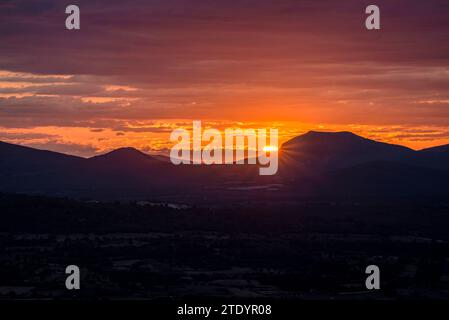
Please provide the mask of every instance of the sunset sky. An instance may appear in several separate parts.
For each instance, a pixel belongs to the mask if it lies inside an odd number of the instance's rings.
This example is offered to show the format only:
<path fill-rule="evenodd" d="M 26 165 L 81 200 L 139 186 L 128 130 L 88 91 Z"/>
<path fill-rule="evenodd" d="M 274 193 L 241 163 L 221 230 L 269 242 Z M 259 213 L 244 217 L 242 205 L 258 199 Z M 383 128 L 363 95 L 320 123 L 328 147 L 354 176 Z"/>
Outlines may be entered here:
<path fill-rule="evenodd" d="M 449 0 L 344 1 L 258 0 L 82 0 L 72 1 L 50 0 L 1 0 L 0 5 L 0 140 L 89 157 L 122 146 L 133 146 L 148 152 L 164 152 L 173 144 L 167 139 L 173 129 L 190 126 L 193 120 L 201 120 L 208 126 L 219 128 L 230 127 L 279 127 L 281 142 L 309 130 L 335 131 L 346 130 L 377 140 L 406 145 L 416 149 L 449 143 Z M 381 30 L 369 31 L 365 28 L 365 7 L 375 2 L 381 9 Z M 76 3 L 81 9 L 81 30 L 65 30 L 65 7 Z"/>

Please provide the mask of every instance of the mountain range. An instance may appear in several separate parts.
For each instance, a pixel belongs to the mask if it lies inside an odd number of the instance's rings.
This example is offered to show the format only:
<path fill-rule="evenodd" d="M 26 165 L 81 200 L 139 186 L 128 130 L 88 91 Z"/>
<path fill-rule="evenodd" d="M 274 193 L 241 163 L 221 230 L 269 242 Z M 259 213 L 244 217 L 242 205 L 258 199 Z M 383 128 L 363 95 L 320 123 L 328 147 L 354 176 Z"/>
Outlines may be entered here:
<path fill-rule="evenodd" d="M 214 199 L 225 194 L 228 200 L 238 196 L 236 191 L 247 190 L 238 194 L 240 198 L 260 196 L 263 191 L 263 198 L 284 196 L 291 200 L 304 195 L 376 196 L 449 196 L 449 145 L 442 146 L 416 151 L 406 147 L 367 139 L 349 132 L 317 132 L 311 131 L 288 141 L 281 146 L 279 154 L 279 170 L 276 176 L 260 176 L 257 165 L 223 165 L 201 166 L 185 165 L 175 166 L 162 157 L 148 155 L 133 148 L 122 148 L 89 159 L 0 142 L 0 191 L 4 192 L 113 199 L 124 198 L 161 198 L 165 197 L 202 198 Z"/>

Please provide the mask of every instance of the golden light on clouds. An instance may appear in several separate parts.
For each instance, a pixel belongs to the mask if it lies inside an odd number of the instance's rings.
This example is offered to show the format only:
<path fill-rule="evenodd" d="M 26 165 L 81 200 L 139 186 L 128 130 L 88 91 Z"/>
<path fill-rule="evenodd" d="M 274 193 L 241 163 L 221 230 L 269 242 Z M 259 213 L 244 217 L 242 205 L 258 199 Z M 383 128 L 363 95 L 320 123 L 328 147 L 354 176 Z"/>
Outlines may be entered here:
<path fill-rule="evenodd" d="M 67 34 L 54 27 L 60 20 L 57 6 L 48 6 L 48 16 L 34 24 L 21 24 L 35 15 L 21 5 L 10 7 L 14 14 L 2 14 L 0 89 L 0 140 L 84 156 L 90 156 L 117 148 L 131 146 L 147 152 L 166 152 L 171 146 L 169 135 L 172 130 L 183 128 L 189 130 L 193 120 L 201 120 L 204 128 L 252 128 L 279 129 L 279 144 L 308 131 L 349 131 L 370 139 L 399 144 L 418 149 L 449 143 L 449 112 L 447 45 L 448 34 L 446 29 L 438 27 L 448 21 L 444 10 L 435 10 L 433 4 L 427 4 L 428 12 L 422 16 L 421 5 L 402 8 L 411 12 L 395 17 L 396 24 L 382 30 L 382 37 L 374 37 L 363 28 L 354 27 L 361 21 L 359 7 L 348 5 L 341 11 L 338 2 L 318 2 L 306 6 L 287 2 L 272 3 L 253 7 L 243 2 L 212 4 L 193 1 L 191 6 L 183 6 L 182 18 L 176 19 L 173 5 L 162 1 L 153 4 L 133 3 L 108 3 L 108 11 L 100 13 L 104 23 L 88 25 L 89 33 L 75 33 L 68 41 Z M 409 16 L 420 16 L 413 26 L 409 26 Z M 220 24 L 213 20 L 220 17 Z"/>
<path fill-rule="evenodd" d="M 34 147 L 62 152 L 87 157 L 106 152 L 122 147 L 134 147 L 145 152 L 166 154 L 173 145 L 169 138 L 172 130 L 178 128 L 191 129 L 191 121 L 187 119 L 166 119 L 153 121 L 128 121 L 118 122 L 110 119 L 110 127 L 74 127 L 52 126 L 39 126 L 31 128 L 16 128 L 0 127 L 0 140 Z M 241 122 L 237 124 L 232 121 L 203 121 L 203 128 L 216 128 L 223 131 L 226 127 L 255 128 L 278 128 L 280 145 L 290 139 L 311 130 L 320 131 L 350 131 L 367 138 L 384 142 L 404 145 L 415 149 L 419 149 L 442 144 L 449 144 L 449 132 L 443 127 L 381 126 L 355 125 L 312 124 L 293 122 L 276 122 L 276 126 L 269 122 Z M 268 145 L 266 151 L 274 151 Z M 105 120 L 103 124 L 109 122 Z"/>

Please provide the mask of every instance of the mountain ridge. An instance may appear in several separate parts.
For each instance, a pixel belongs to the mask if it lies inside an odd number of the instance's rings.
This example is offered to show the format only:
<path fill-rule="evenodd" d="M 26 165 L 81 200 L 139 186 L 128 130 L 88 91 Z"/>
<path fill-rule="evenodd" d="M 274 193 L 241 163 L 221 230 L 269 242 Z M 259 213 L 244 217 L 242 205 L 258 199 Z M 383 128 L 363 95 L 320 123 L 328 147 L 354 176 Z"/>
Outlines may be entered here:
<path fill-rule="evenodd" d="M 298 139 L 308 137 L 322 137 L 329 138 L 333 136 L 339 136 L 354 137 L 361 140 L 370 141 L 387 145 L 401 147 L 408 150 L 416 152 L 449 152 L 449 144 L 444 144 L 417 150 L 398 144 L 393 144 L 366 138 L 349 131 L 334 131 L 336 132 L 320 131 L 311 130 L 303 134 L 296 136 L 285 142 L 281 145 L 280 149 L 294 143 Z M 68 156 L 80 159 L 89 159 L 109 155 L 116 153 L 138 153 L 155 158 L 164 155 L 152 155 L 145 153 L 140 150 L 133 147 L 120 147 L 116 149 L 113 149 L 107 152 L 89 157 L 82 157 L 75 155 L 50 150 L 31 147 L 24 145 L 12 143 L 0 140 L 0 152 L 5 152 L 1 149 L 5 146 L 13 146 L 23 150 L 28 149 Z"/>
<path fill-rule="evenodd" d="M 167 196 L 181 196 L 189 197 L 195 194 L 202 198 L 229 197 L 234 200 L 237 194 L 227 190 L 249 190 L 246 197 L 256 197 L 255 190 L 274 184 L 282 185 L 289 190 L 288 198 L 300 193 L 313 192 L 317 194 L 347 193 L 356 194 L 361 192 L 381 194 L 386 192 L 409 193 L 449 193 L 449 159 L 444 152 L 416 151 L 406 147 L 367 139 L 350 132 L 338 132 L 334 133 L 311 131 L 288 141 L 281 146 L 279 156 L 279 172 L 273 176 L 259 176 L 257 165 L 222 165 L 206 166 L 184 165 L 175 166 L 164 158 L 149 155 L 131 147 L 119 148 L 103 154 L 88 158 L 84 158 L 6 143 L 0 143 L 0 191 L 71 196 L 105 197 L 112 198 L 124 197 Z"/>

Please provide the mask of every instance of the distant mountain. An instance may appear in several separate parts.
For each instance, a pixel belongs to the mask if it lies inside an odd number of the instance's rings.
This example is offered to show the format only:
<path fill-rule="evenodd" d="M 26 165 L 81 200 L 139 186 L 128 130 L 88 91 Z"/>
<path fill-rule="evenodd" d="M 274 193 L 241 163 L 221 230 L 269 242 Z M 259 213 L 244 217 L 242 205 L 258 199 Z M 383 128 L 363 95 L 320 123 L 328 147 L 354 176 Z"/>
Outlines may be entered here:
<path fill-rule="evenodd" d="M 126 147 L 124 148 L 120 148 L 107 153 L 89 158 L 89 160 L 94 161 L 100 160 L 113 161 L 127 161 L 132 160 L 130 161 L 141 160 L 153 160 L 152 157 L 136 149 L 131 147 Z"/>
<path fill-rule="evenodd" d="M 156 169 L 161 170 L 168 168 L 169 164 L 161 161 L 134 148 L 127 147 L 129 148 L 122 148 L 114 150 L 105 154 L 96 156 L 89 158 L 84 161 L 86 166 L 99 170 L 106 171 L 112 170 L 129 173 L 137 171 L 137 175 L 145 175 L 148 170 L 152 171 Z"/>
<path fill-rule="evenodd" d="M 292 139 L 283 144 L 281 148 L 282 160 L 281 173 L 289 183 L 301 185 L 306 177 L 310 184 L 314 186 L 316 192 L 324 193 L 326 188 L 331 193 L 394 195 L 405 194 L 449 194 L 449 175 L 449 146 L 443 146 L 417 151 L 398 145 L 384 143 L 364 138 L 349 132 L 317 132 L 312 131 Z"/>
<path fill-rule="evenodd" d="M 49 151 L 35 149 L 3 142 L 0 142 L 0 190 L 28 193 L 36 192 L 39 193 L 48 193 L 65 188 L 68 181 L 74 181 L 77 176 L 70 176 L 78 171 L 85 159 L 77 157 Z"/>
<path fill-rule="evenodd" d="M 1 174 L 19 174 L 32 173 L 37 171 L 43 171 L 48 172 L 57 170 L 67 166 L 68 165 L 74 165 L 81 162 L 83 158 L 72 156 L 50 151 L 40 150 L 4 142 L 0 142 L 0 170 Z"/>
<path fill-rule="evenodd" d="M 132 148 L 118 149 L 107 154 L 87 159 L 49 151 L 39 150 L 27 147 L 0 142 L 0 190 L 27 193 L 51 194 L 56 195 L 82 195 L 106 193 L 120 194 L 121 190 L 125 190 L 129 193 L 144 191 L 154 191 L 156 184 L 166 178 L 166 174 L 158 167 L 161 162 Z M 160 175 L 154 174 L 160 171 Z M 169 165 L 165 164 L 167 170 Z"/>
<path fill-rule="evenodd" d="M 201 194 L 204 189 L 216 190 L 231 182 L 239 183 L 242 181 L 252 183 L 264 179 L 258 175 L 258 166 L 237 165 L 233 166 L 227 166 L 215 165 L 211 166 L 183 165 L 175 166 L 167 158 L 147 155 L 133 148 L 121 148 L 105 154 L 86 159 L 7 143 L 0 143 L 0 191 L 63 196 L 120 198 L 133 197 L 156 197 L 164 195 L 178 195 Z"/>
<path fill-rule="evenodd" d="M 407 162 L 415 153 L 413 150 L 403 146 L 379 142 L 361 137 L 350 132 L 319 132 L 312 131 L 296 137 L 283 144 L 281 148 L 281 154 L 288 170 L 294 170 L 318 172 L 323 172 L 352 166 L 366 162 L 379 161 Z"/>
<path fill-rule="evenodd" d="M 282 145 L 279 155 L 279 174 L 274 176 L 260 176 L 258 166 L 252 165 L 173 165 L 165 157 L 148 155 L 133 148 L 122 148 L 87 159 L 0 142 L 0 191 L 63 196 L 105 198 L 111 199 L 128 198 L 182 197 L 188 199 L 193 197 L 210 200 L 224 198 L 228 201 L 256 199 L 260 197 L 267 200 L 274 196 L 285 199 L 305 194 L 386 195 L 449 194 L 449 164 L 448 147 L 444 146 L 417 151 L 401 146 L 379 142 L 361 137 L 349 132 L 310 132 L 294 138 Z"/>

